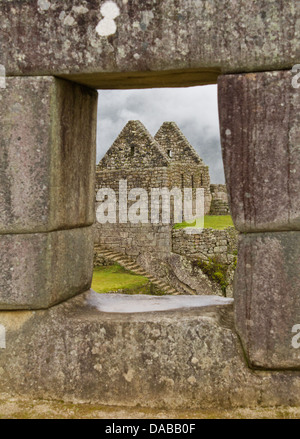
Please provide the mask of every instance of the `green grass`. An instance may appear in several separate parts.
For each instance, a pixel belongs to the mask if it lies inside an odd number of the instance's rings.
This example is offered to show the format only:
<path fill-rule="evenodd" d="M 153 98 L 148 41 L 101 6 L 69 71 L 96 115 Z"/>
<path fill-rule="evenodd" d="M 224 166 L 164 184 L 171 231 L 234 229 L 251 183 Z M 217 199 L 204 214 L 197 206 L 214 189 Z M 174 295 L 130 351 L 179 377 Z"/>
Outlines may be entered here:
<path fill-rule="evenodd" d="M 96 267 L 94 270 L 93 279 L 91 288 L 95 291 L 99 293 L 105 293 L 110 291 L 114 291 L 126 289 L 137 289 L 144 286 L 149 282 L 147 278 L 133 273 L 125 269 L 116 263 L 116 264 L 106 267 Z"/>
<path fill-rule="evenodd" d="M 223 229 L 227 227 L 233 226 L 233 224 L 232 219 L 230 215 L 224 215 L 214 216 L 206 215 L 204 218 L 204 228 Z M 189 227 L 194 227 L 192 226 L 196 224 L 195 223 L 191 224 L 185 223 L 187 222 L 183 222 L 174 225 L 174 229 L 179 229 Z"/>

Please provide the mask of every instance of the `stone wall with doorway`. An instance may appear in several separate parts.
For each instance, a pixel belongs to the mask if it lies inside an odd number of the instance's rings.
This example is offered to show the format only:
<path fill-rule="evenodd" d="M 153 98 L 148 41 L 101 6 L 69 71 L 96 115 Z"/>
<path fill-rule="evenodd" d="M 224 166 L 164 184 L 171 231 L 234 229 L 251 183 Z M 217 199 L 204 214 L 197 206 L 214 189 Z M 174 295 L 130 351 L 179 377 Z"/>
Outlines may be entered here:
<path fill-rule="evenodd" d="M 228 198 L 227 189 L 225 184 L 211 184 L 210 186 L 211 200 L 210 212 L 208 213 L 211 215 L 229 215 L 230 213 Z"/>

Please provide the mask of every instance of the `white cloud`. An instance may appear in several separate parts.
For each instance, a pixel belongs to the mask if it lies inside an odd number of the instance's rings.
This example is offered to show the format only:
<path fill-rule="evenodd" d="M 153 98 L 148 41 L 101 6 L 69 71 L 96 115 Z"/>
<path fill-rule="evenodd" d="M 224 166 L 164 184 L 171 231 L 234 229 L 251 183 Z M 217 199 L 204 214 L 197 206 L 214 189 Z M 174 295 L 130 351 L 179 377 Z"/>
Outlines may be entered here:
<path fill-rule="evenodd" d="M 197 87 L 135 90 L 99 90 L 99 97 L 97 145 L 97 160 L 98 162 L 111 145 L 122 129 L 129 120 L 140 120 L 153 136 L 164 121 L 175 121 L 192 145 L 210 168 L 211 182 L 216 183 L 224 183 L 224 178 L 219 133 L 219 127 L 217 101 L 217 85 Z"/>

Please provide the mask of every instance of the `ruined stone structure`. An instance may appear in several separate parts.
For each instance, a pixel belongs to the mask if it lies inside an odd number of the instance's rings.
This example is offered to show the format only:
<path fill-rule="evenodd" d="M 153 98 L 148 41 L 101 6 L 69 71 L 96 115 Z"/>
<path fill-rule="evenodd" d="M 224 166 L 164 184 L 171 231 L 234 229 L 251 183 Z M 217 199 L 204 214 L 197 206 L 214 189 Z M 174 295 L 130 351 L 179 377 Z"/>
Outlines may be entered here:
<path fill-rule="evenodd" d="M 116 195 L 117 206 L 116 223 L 105 222 L 97 223 L 95 243 L 136 257 L 143 253 L 154 253 L 159 257 L 169 255 L 172 250 L 172 227 L 174 219 L 173 197 L 170 198 L 171 204 L 169 225 L 162 221 L 162 204 L 159 205 L 159 213 L 158 224 L 153 223 L 150 212 L 152 207 L 151 188 L 166 188 L 170 191 L 174 188 L 179 188 L 182 192 L 186 188 L 204 188 L 204 213 L 221 214 L 229 213 L 226 185 L 210 185 L 209 170 L 197 153 L 174 122 L 165 122 L 153 138 L 140 121 L 129 121 L 123 129 L 113 144 L 98 164 L 96 174 L 96 192 L 103 187 L 113 189 Z M 124 218 L 119 219 L 119 203 L 120 196 L 125 197 L 128 210 L 135 201 L 128 201 L 128 194 L 130 189 L 141 188 L 147 191 L 148 199 L 147 222 L 134 224 L 128 220 L 127 211 Z M 126 182 L 126 189 L 120 194 L 119 185 L 121 180 Z M 100 203 L 96 203 L 96 210 Z"/>
<path fill-rule="evenodd" d="M 204 229 L 199 233 L 187 233 L 188 229 L 178 229 L 172 230 L 172 251 L 184 255 L 191 257 L 198 257 L 202 259 L 206 259 L 217 255 L 223 263 L 229 263 L 233 261 L 233 256 L 237 254 L 237 245 L 239 233 L 233 227 L 229 227 L 223 230 Z"/>
<path fill-rule="evenodd" d="M 119 198 L 119 180 L 127 180 L 127 191 L 136 188 L 143 188 L 150 194 L 151 188 L 181 188 L 204 188 L 204 207 L 205 213 L 209 213 L 211 200 L 209 170 L 174 122 L 165 122 L 153 138 L 140 121 L 129 121 L 120 133 L 118 137 L 97 166 L 96 179 L 96 189 L 108 187 L 113 189 Z M 149 211 L 151 208 L 151 200 L 149 199 Z"/>
<path fill-rule="evenodd" d="M 300 139 L 299 40 L 300 5 L 298 0 L 274 0 L 227 2 L 199 0 L 128 1 L 102 1 L 13 0 L 0 2 L 0 63 L 6 70 L 5 85 L 1 80 L 0 219 L 0 391 L 39 398 L 96 402 L 100 404 L 173 408 L 300 405 L 299 315 L 300 305 L 300 186 Z M 95 130 L 97 94 L 94 89 L 187 86 L 218 83 L 221 141 L 230 208 L 236 228 L 241 232 L 233 302 L 220 298 L 210 301 L 201 297 L 171 299 L 150 304 L 146 311 L 129 301 L 129 310 L 141 312 L 122 313 L 119 306 L 106 307 L 104 298 L 87 291 L 91 283 L 93 252 Z"/>
<path fill-rule="evenodd" d="M 218 184 L 212 184 L 210 185 L 211 197 L 212 195 L 210 210 L 210 215 L 226 215 L 230 214 L 228 202 L 228 197 L 227 192 L 226 185 Z"/>
<path fill-rule="evenodd" d="M 119 195 L 119 180 L 127 180 L 127 190 L 138 187 L 146 189 L 150 193 L 150 189 L 166 187 L 170 190 L 174 188 L 204 188 L 204 214 L 220 215 L 229 214 L 229 209 L 226 185 L 218 184 L 210 184 L 209 170 L 197 153 L 177 126 L 175 122 L 165 122 L 153 138 L 140 121 L 129 121 L 111 147 L 98 164 L 96 174 L 96 189 L 103 187 L 110 187 Z"/>
<path fill-rule="evenodd" d="M 116 195 L 117 206 L 116 223 L 104 222 L 103 224 L 97 223 L 95 243 L 134 256 L 148 252 L 163 256 L 168 254 L 172 251 L 171 234 L 172 226 L 174 219 L 173 198 L 171 197 L 170 221 L 163 222 L 161 201 L 159 205 L 157 223 L 153 222 L 150 211 L 153 205 L 151 195 L 151 188 L 159 189 L 166 188 L 170 191 L 174 188 L 179 188 L 183 193 L 184 188 L 189 187 L 194 189 L 202 187 L 204 191 L 204 205 L 205 213 L 209 213 L 211 200 L 209 173 L 208 169 L 174 122 L 165 122 L 158 131 L 154 139 L 140 121 L 129 121 L 97 166 L 96 177 L 96 191 L 102 188 L 108 188 L 113 189 Z M 128 200 L 128 194 L 130 189 L 141 188 L 147 190 L 148 208 L 146 214 L 147 223 L 143 222 L 133 223 L 128 219 L 127 212 L 136 200 L 132 201 Z M 120 196 L 126 198 L 126 207 L 125 218 L 119 219 L 119 204 Z M 120 181 L 126 181 L 126 189 L 119 190 Z M 102 203 L 96 203 L 96 209 Z"/>
<path fill-rule="evenodd" d="M 110 254 L 114 255 L 116 262 L 137 273 L 142 269 L 144 277 L 155 278 L 157 282 L 164 282 L 167 287 L 162 290 L 165 294 L 216 295 L 228 297 L 233 297 L 233 277 L 236 265 L 237 255 L 238 232 L 232 227 L 222 230 L 204 229 L 197 233 L 195 229 L 186 228 L 182 229 L 173 229 L 168 226 L 156 226 L 151 228 L 147 225 L 126 227 L 122 226 L 108 227 L 106 224 L 104 228 L 98 227 L 96 237 L 99 243 L 94 245 L 94 266 L 105 266 L 111 262 Z M 222 270 L 226 270 L 226 283 L 216 277 L 212 278 L 200 268 L 201 262 L 214 264 L 213 274 L 218 275 L 219 269 L 215 264 L 221 264 Z M 126 267 L 121 261 L 128 262 L 128 257 L 132 266 Z"/>

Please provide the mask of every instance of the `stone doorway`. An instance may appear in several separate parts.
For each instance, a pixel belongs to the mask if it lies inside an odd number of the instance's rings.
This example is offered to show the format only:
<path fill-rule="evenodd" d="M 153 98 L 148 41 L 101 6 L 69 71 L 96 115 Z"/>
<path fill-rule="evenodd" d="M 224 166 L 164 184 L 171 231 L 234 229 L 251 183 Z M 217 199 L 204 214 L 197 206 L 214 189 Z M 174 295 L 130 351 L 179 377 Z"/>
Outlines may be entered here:
<path fill-rule="evenodd" d="M 167 0 L 162 2 L 121 1 L 109 2 L 115 16 L 107 21 L 102 7 L 105 2 L 15 0 L 1 3 L 1 44 L 0 63 L 6 72 L 5 88 L 1 80 L 0 241 L 0 285 L 1 323 L 6 339 L 1 341 L 1 386 L 37 395 L 42 393 L 56 397 L 70 395 L 95 400 L 101 395 L 106 402 L 131 404 L 182 406 L 201 404 L 290 404 L 299 405 L 299 281 L 299 168 L 299 29 L 299 3 L 295 0 L 263 2 L 194 2 Z M 210 84 L 218 82 L 222 148 L 231 209 L 236 227 L 242 233 L 235 286 L 234 327 L 227 308 L 193 310 L 183 320 L 181 312 L 174 314 L 172 324 L 166 315 L 161 327 L 159 316 L 140 316 L 133 321 L 122 316 L 113 321 L 107 316 L 100 322 L 97 310 L 89 311 L 85 302 L 79 306 L 80 293 L 89 288 L 92 272 L 94 174 L 95 134 L 97 88 L 117 89 Z M 226 355 L 217 358 L 205 350 L 208 344 Z M 212 329 L 203 344 L 199 334 L 207 325 Z M 201 363 L 196 355 L 189 357 L 189 353 L 197 351 L 209 362 Z M 143 385 L 147 390 L 147 400 L 138 391 Z M 163 365 L 164 352 L 172 353 Z M 242 341 L 246 365 L 237 337 Z M 225 392 L 219 395 L 220 379 Z M 117 384 L 108 390 L 107 381 Z M 104 351 L 113 353 L 108 358 L 102 355 Z M 88 354 L 87 370 L 82 366 Z M 168 338 L 160 339 L 160 333 L 168 334 Z M 142 368 L 146 363 L 148 368 L 145 376 Z M 123 369 L 117 368 L 124 357 Z"/>
<path fill-rule="evenodd" d="M 107 287 L 115 285 L 114 281 L 131 274 L 111 265 L 114 261 L 138 274 L 151 277 L 153 288 L 141 287 L 140 293 L 165 294 L 216 294 L 232 297 L 232 279 L 236 263 L 237 235 L 232 227 L 228 231 L 223 229 L 232 225 L 226 192 L 220 142 L 217 94 L 217 85 L 192 87 L 143 89 L 135 90 L 100 90 L 98 110 L 98 148 L 96 175 L 96 191 L 112 190 L 117 204 L 120 199 L 119 182 L 126 183 L 126 200 L 127 210 L 122 217 L 122 224 L 117 211 L 113 223 L 108 214 L 109 205 L 105 206 L 107 218 L 96 219 L 95 254 L 94 264 L 95 268 L 93 287 L 96 291 L 104 291 L 99 282 L 112 280 Z M 205 228 L 211 228 L 204 233 L 189 234 L 185 224 L 173 224 L 174 220 L 170 218 L 170 224 L 163 223 L 160 211 L 159 226 L 151 222 L 151 191 L 154 187 L 158 190 L 180 190 L 183 196 L 184 188 L 193 189 L 194 197 L 197 186 L 205 189 Z M 145 190 L 148 209 L 145 222 L 145 215 L 138 219 L 142 223 L 132 224 L 128 217 L 130 190 Z M 118 291 L 132 293 L 122 282 Z M 101 209 L 103 195 L 99 195 L 96 211 Z M 116 276 L 116 270 L 120 270 L 120 276 Z M 133 292 L 139 293 L 133 284 Z"/>

